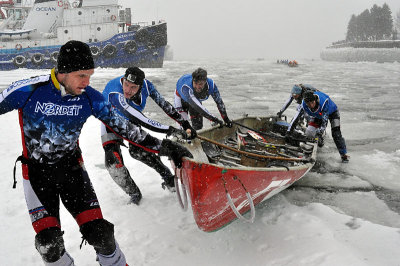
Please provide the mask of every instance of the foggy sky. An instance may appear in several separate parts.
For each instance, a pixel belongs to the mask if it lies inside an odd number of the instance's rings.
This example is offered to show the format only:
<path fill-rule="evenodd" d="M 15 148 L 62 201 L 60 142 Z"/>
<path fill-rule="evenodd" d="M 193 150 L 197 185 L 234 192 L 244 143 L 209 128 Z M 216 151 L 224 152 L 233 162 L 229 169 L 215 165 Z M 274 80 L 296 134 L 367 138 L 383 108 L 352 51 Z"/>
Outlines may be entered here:
<path fill-rule="evenodd" d="M 126 7 L 132 8 L 134 22 L 139 21 L 165 20 L 168 24 L 168 44 L 172 47 L 175 59 L 226 58 L 238 59 L 255 58 L 295 59 L 308 58 L 318 59 L 320 51 L 331 43 L 345 38 L 348 23 L 352 14 L 359 14 L 366 9 L 370 9 L 375 4 L 381 5 L 386 2 L 394 15 L 400 8 L 400 0 L 394 0 L 381 1 L 375 0 L 225 0 L 120 0 L 119 3 Z"/>

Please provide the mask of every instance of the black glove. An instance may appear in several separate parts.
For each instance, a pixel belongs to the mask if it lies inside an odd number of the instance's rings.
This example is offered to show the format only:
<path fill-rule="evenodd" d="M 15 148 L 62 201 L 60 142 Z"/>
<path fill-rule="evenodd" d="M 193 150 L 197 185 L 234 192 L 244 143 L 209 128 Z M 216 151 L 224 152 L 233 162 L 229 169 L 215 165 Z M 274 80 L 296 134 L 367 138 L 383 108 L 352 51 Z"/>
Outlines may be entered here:
<path fill-rule="evenodd" d="M 183 146 L 178 143 L 172 141 L 168 139 L 164 139 L 161 144 L 161 146 L 159 155 L 162 156 L 167 156 L 171 159 L 172 159 L 176 167 L 181 168 L 182 166 L 182 157 L 186 157 L 193 158 L 193 155 Z"/>
<path fill-rule="evenodd" d="M 280 110 L 277 114 L 278 117 L 280 118 L 282 116 L 282 112 Z"/>
<path fill-rule="evenodd" d="M 189 139 L 193 139 L 197 136 L 197 132 L 193 128 L 187 120 L 184 120 L 181 125 L 182 127 L 185 131 L 185 133 L 188 128 L 191 132 L 190 137 L 189 135 Z"/>
<path fill-rule="evenodd" d="M 214 121 L 213 121 L 211 125 L 214 126 L 219 126 L 219 128 L 222 128 L 224 126 L 224 122 L 218 119 Z"/>
<path fill-rule="evenodd" d="M 187 139 L 187 134 L 184 130 L 175 128 L 171 126 L 170 126 L 166 134 L 168 136 L 172 136 L 170 135 L 176 136 L 180 136 L 185 139 Z"/>
<path fill-rule="evenodd" d="M 226 127 L 231 128 L 233 125 L 231 120 L 227 117 L 224 119 L 225 125 Z"/>

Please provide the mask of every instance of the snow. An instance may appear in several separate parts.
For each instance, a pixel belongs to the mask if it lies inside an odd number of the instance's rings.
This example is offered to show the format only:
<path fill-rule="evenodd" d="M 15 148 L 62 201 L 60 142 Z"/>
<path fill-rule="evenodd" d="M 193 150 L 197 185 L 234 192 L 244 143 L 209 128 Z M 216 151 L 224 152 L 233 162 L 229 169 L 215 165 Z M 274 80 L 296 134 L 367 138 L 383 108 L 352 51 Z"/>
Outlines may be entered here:
<path fill-rule="evenodd" d="M 394 61 L 400 62 L 400 48 L 352 48 L 346 47 L 348 48 L 327 48 L 322 50 L 320 55 L 321 59 L 329 61 L 350 62 L 358 62 L 362 61 L 369 62 L 396 62 Z"/>
<path fill-rule="evenodd" d="M 231 119 L 246 113 L 260 115 L 277 112 L 288 96 L 292 85 L 300 82 L 314 85 L 330 95 L 340 108 L 342 129 L 351 158 L 349 164 L 342 164 L 331 137 L 327 138 L 325 147 L 319 150 L 317 164 L 304 178 L 291 187 L 257 206 L 255 221 L 251 224 L 237 220 L 218 231 L 206 234 L 197 228 L 190 209 L 185 213 L 181 210 L 175 194 L 161 189 L 161 179 L 155 171 L 130 157 L 127 149 L 122 149 L 126 164 L 143 194 L 143 200 L 139 206 L 127 204 L 128 198 L 109 176 L 104 166 L 104 154 L 101 146 L 99 121 L 89 118 L 83 129 L 80 142 L 86 167 L 99 199 L 105 218 L 115 224 L 115 235 L 130 265 L 308 265 L 386 265 L 400 265 L 400 183 L 397 176 L 400 171 L 400 148 L 399 125 L 400 109 L 398 103 L 400 92 L 399 63 L 388 64 L 366 63 L 344 63 L 320 61 L 300 61 L 299 68 L 292 68 L 266 61 L 249 60 L 245 61 L 182 62 L 176 61 L 167 62 L 162 69 L 145 69 L 146 76 L 155 83 L 159 91 L 171 102 L 176 81 L 183 73 L 189 73 L 199 66 L 205 67 L 219 87 Z M 1 202 L 0 215 L 3 221 L 0 225 L 0 265 L 42 265 L 41 259 L 34 247 L 34 234 L 24 200 L 20 163 L 17 164 L 17 189 L 12 189 L 12 170 L 16 158 L 22 151 L 17 111 L 0 116 L 0 122 L 3 126 L 0 135 L 1 150 L 0 187 Z M 75 260 L 76 265 L 96 265 L 94 249 L 86 244 L 80 249 L 81 238 L 78 227 L 67 211 L 61 207 L 61 219 L 66 248 Z M 12 81 L 49 72 L 33 70 L 17 70 L 0 73 L 0 89 L 5 89 Z M 101 90 L 107 81 L 123 73 L 124 69 L 97 69 L 90 83 Z M 150 100 L 146 115 L 170 125 L 175 124 Z M 211 112 L 218 114 L 215 105 L 211 99 L 204 104 Z M 290 118 L 296 110 L 293 104 L 285 113 Z M 170 165 L 164 157 L 165 164 Z"/>

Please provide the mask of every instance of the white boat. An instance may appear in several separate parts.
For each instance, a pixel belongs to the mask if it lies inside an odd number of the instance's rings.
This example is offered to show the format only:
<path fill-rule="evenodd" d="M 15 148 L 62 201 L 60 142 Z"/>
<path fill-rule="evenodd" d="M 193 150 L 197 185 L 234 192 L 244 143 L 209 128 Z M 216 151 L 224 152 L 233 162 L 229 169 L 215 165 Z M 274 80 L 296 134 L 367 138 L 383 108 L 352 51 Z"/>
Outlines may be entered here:
<path fill-rule="evenodd" d="M 97 67 L 126 67 L 134 65 L 141 67 L 162 67 L 164 59 L 165 46 L 167 45 L 167 23 L 162 21 L 147 23 L 131 23 L 131 8 L 122 9 L 117 0 L 77 0 L 73 1 L 53 0 L 9 0 L 0 2 L 0 16 L 1 20 L 0 29 L 0 70 L 9 70 L 23 67 L 36 69 L 51 68 L 55 66 L 59 49 L 63 44 L 70 40 L 81 40 L 90 46 Z"/>

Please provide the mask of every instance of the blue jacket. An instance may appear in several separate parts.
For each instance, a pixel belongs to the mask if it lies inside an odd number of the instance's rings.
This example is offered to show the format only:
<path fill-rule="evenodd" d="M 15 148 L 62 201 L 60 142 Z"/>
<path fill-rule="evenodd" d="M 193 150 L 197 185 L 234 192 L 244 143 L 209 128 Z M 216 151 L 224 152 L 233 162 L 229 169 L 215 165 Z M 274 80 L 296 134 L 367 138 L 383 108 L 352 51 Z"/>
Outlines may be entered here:
<path fill-rule="evenodd" d="M 53 69 L 50 75 L 45 75 L 18 81 L 14 83 L 0 94 L 0 115 L 18 108 L 20 122 L 23 133 L 23 153 L 25 157 L 43 163 L 55 163 L 65 156 L 79 149 L 78 142 L 81 130 L 88 117 L 92 115 L 99 119 L 118 135 L 135 145 L 140 146 L 149 151 L 159 152 L 161 141 L 151 136 L 113 111 L 111 106 L 105 101 L 101 93 L 89 86 L 85 88 L 85 92 L 77 96 L 67 94 L 62 86 L 57 80 Z"/>
<path fill-rule="evenodd" d="M 302 107 L 304 110 L 308 115 L 322 120 L 325 125 L 327 124 L 330 115 L 336 111 L 337 111 L 337 107 L 335 103 L 329 98 L 329 96 L 324 93 L 320 91 L 315 91 L 314 94 L 317 95 L 318 99 L 318 108 L 314 111 L 311 110 L 304 101 L 303 99 L 302 103 Z"/>
<path fill-rule="evenodd" d="M 183 119 L 173 106 L 164 99 L 151 82 L 145 79 L 142 87 L 139 92 L 140 102 L 138 103 L 132 100 L 125 98 L 123 94 L 122 76 L 109 81 L 103 91 L 103 96 L 107 102 L 110 102 L 113 107 L 117 109 L 115 110 L 126 119 L 137 124 L 139 124 L 155 132 L 165 133 L 168 131 L 169 127 L 146 117 L 142 112 L 146 105 L 148 97 L 151 97 L 164 111 L 168 115 L 179 123 L 183 123 Z"/>
<path fill-rule="evenodd" d="M 186 102 L 199 113 L 203 116 L 212 121 L 216 122 L 219 120 L 214 116 L 206 109 L 202 106 L 201 102 L 202 102 L 208 99 L 210 95 L 211 95 L 215 102 L 222 118 L 225 120 L 228 118 L 225 106 L 223 102 L 218 89 L 216 85 L 212 79 L 207 78 L 207 83 L 208 91 L 203 95 L 195 95 L 193 84 L 193 79 L 191 74 L 186 74 L 180 78 L 177 82 L 176 89 L 176 95 L 180 97 L 184 101 Z"/>
<path fill-rule="evenodd" d="M 305 112 L 308 116 L 316 118 L 321 120 L 320 130 L 325 131 L 330 115 L 338 110 L 336 104 L 330 99 L 328 95 L 320 91 L 315 91 L 314 93 L 318 98 L 318 108 L 314 111 L 311 110 L 303 100 L 301 104 L 301 108 L 296 114 L 292 120 L 288 128 L 288 131 L 292 131 L 295 127 L 299 119 Z"/>

